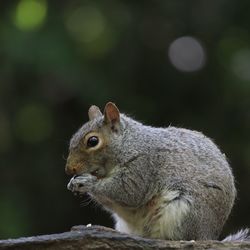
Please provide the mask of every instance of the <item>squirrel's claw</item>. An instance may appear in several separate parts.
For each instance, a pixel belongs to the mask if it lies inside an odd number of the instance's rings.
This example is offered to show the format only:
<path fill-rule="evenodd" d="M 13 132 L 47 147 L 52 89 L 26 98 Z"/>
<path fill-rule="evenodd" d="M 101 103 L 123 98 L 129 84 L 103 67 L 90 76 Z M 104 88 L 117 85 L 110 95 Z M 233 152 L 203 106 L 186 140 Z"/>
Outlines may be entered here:
<path fill-rule="evenodd" d="M 78 193 L 81 194 L 87 192 L 87 188 L 89 189 L 93 183 L 94 182 L 95 182 L 97 178 L 96 177 L 89 174 L 85 174 L 83 175 L 77 175 L 72 177 L 67 186 L 67 189 L 74 193 Z"/>

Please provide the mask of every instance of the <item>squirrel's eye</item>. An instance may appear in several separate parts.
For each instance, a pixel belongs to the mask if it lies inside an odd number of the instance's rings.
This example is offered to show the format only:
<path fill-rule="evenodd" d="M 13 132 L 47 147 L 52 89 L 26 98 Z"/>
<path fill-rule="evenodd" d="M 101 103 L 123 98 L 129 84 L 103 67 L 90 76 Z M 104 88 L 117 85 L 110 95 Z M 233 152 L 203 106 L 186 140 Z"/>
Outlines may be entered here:
<path fill-rule="evenodd" d="M 98 137 L 94 136 L 92 136 L 88 139 L 87 144 L 87 146 L 90 147 L 95 147 L 99 142 L 99 141 Z"/>

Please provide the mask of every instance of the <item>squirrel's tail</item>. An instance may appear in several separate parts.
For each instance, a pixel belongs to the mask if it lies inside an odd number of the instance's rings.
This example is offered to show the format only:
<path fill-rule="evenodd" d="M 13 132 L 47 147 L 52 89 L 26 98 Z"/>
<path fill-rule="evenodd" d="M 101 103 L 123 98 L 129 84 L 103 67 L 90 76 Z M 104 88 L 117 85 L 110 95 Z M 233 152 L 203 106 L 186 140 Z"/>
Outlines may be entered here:
<path fill-rule="evenodd" d="M 225 242 L 238 241 L 250 241 L 249 229 L 247 228 L 243 230 L 243 229 L 240 230 L 236 233 L 228 236 L 224 239 L 221 241 Z"/>

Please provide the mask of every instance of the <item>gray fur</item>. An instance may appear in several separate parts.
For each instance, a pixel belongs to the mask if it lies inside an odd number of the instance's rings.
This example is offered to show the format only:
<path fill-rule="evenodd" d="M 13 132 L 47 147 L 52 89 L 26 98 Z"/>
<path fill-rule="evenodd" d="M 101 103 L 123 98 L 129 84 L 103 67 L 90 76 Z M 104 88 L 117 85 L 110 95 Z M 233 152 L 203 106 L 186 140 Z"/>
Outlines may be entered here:
<path fill-rule="evenodd" d="M 136 230 L 130 231 L 145 237 L 190 240 L 199 240 L 218 239 L 222 229 L 229 215 L 235 200 L 236 192 L 233 175 L 225 156 L 211 140 L 199 132 L 174 127 L 158 128 L 143 125 L 121 113 L 116 131 L 112 130 L 110 124 L 104 123 L 104 116 L 99 116 L 83 125 L 72 138 L 70 144 L 70 152 L 79 162 L 84 161 L 88 166 L 85 170 L 81 170 L 76 178 L 72 178 L 68 186 L 71 191 L 83 193 L 87 192 L 113 214 L 122 218 L 131 228 L 135 228 L 133 224 L 139 223 L 141 219 L 149 218 L 143 225 L 139 234 Z M 173 233 L 163 236 L 155 230 L 157 221 L 169 204 L 174 204 L 181 201 L 185 202 L 189 209 L 179 224 L 172 229 Z M 102 134 L 107 142 L 105 147 L 88 155 L 82 153 L 81 139 L 91 131 L 97 131 Z M 98 168 L 102 174 L 101 178 L 97 178 L 89 173 Z M 177 195 L 170 200 L 163 198 L 172 192 Z M 153 206 L 148 205 L 151 201 L 156 201 L 157 205 Z M 129 221 L 129 218 L 139 218 L 138 221 Z"/>

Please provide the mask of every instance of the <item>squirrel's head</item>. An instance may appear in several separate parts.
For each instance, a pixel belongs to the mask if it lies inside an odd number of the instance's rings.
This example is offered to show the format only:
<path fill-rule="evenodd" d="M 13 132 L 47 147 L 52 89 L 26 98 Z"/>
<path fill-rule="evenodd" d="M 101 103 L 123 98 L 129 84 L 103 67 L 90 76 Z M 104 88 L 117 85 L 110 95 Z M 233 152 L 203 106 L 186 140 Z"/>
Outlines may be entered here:
<path fill-rule="evenodd" d="M 103 115 L 98 106 L 91 106 L 88 111 L 89 121 L 82 126 L 73 136 L 70 142 L 69 152 L 69 156 L 68 156 L 65 170 L 67 174 L 73 175 L 77 175 L 85 173 L 90 173 L 98 177 L 106 177 L 108 169 L 107 168 L 107 162 L 111 160 L 106 156 L 110 154 L 110 148 L 116 144 L 116 139 L 120 136 L 121 128 L 120 113 L 118 109 L 114 103 L 108 102 L 105 107 Z"/>

